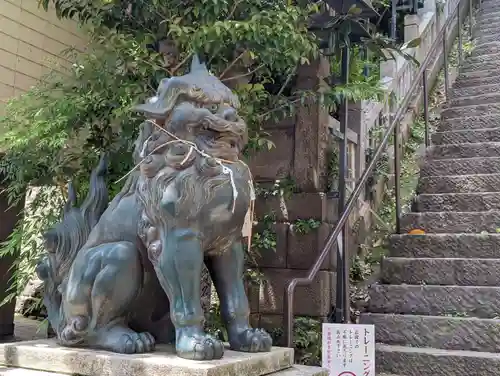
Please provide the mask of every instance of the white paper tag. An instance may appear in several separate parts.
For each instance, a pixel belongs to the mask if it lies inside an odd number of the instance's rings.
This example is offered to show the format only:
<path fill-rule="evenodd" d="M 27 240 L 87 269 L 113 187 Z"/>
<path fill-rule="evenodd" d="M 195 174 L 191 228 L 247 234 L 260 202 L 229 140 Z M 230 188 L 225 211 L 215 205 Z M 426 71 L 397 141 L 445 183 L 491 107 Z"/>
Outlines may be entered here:
<path fill-rule="evenodd" d="M 238 196 L 238 192 L 235 184 L 233 172 L 231 169 L 226 166 L 221 164 L 223 173 L 229 175 L 230 179 L 230 183 L 232 188 L 233 196 L 233 201 L 232 210 L 230 210 L 234 213 L 236 202 Z"/>
<path fill-rule="evenodd" d="M 255 197 L 255 193 L 252 181 L 250 179 L 248 182 L 250 189 L 250 200 L 249 207 L 246 213 L 243 226 L 242 229 L 242 236 L 248 238 L 248 246 L 250 249 L 252 235 L 253 225 L 253 217 Z"/>
<path fill-rule="evenodd" d="M 251 201 L 255 201 L 256 199 L 255 189 L 254 188 L 253 183 L 250 179 L 248 182 L 250 189 L 250 199 Z"/>
<path fill-rule="evenodd" d="M 245 216 L 244 223 L 242 229 L 242 236 L 245 237 L 250 237 L 251 239 L 252 234 L 253 220 L 251 217 L 251 209 L 249 208 Z"/>

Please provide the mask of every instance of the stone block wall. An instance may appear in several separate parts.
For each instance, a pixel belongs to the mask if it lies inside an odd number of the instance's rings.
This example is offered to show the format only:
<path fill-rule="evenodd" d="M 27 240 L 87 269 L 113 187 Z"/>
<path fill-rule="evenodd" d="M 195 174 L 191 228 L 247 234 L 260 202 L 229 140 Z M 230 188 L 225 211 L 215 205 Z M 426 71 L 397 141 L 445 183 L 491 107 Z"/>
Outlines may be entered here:
<path fill-rule="evenodd" d="M 272 330 L 283 327 L 284 291 L 289 281 L 297 277 L 305 277 L 309 269 L 316 260 L 337 219 L 337 199 L 327 193 L 329 152 L 332 148 L 332 136 L 328 125 L 331 119 L 326 109 L 317 104 L 310 102 L 300 107 L 294 119 L 286 119 L 282 123 L 265 127 L 276 147 L 271 150 L 260 152 L 250 158 L 250 167 L 258 184 L 265 193 L 268 185 L 270 194 L 258 195 L 256 203 L 256 218 L 259 222 L 255 229 L 256 232 L 267 226 L 274 235 L 276 243 L 275 249 L 265 249 L 257 250 L 260 256 L 257 261 L 265 279 L 260 286 L 250 288 L 249 295 L 251 306 L 253 324 Z M 335 254 L 333 253 L 323 264 L 315 280 L 310 286 L 297 288 L 294 311 L 298 315 L 318 317 L 326 317 L 330 312 L 335 297 Z M 329 65 L 325 58 L 321 58 L 310 65 L 301 67 L 297 87 L 301 90 L 314 90 L 322 78 L 329 74 Z M 290 181 L 291 187 L 276 188 L 275 180 Z M 300 226 L 301 221 L 311 220 L 312 226 Z"/>

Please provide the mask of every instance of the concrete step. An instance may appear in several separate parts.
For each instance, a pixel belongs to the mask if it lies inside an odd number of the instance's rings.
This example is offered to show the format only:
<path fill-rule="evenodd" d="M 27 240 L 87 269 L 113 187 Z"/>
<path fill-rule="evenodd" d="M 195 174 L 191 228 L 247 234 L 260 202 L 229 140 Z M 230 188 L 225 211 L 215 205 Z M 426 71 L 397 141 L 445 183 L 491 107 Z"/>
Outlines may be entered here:
<path fill-rule="evenodd" d="M 494 2 L 490 3 L 481 3 L 481 5 L 476 14 L 478 15 L 476 16 L 480 16 L 485 14 L 498 13 L 500 12 L 500 6 L 498 3 Z"/>
<path fill-rule="evenodd" d="M 293 367 L 269 374 L 268 376 L 328 376 L 328 371 L 320 367 L 307 366 L 301 365 L 294 365 Z M 245 376 L 244 374 L 242 375 L 240 376 Z"/>
<path fill-rule="evenodd" d="M 487 18 L 484 14 L 483 16 L 476 18 L 476 22 L 473 28 L 473 33 L 472 35 L 474 39 L 480 36 L 481 36 L 482 33 L 491 32 L 493 33 L 497 31 L 496 27 L 500 24 L 499 20 L 495 20 L 490 18 Z"/>
<path fill-rule="evenodd" d="M 473 43 L 475 43 L 474 48 L 470 54 L 467 59 L 471 58 L 475 58 L 481 56 L 489 56 L 493 60 L 493 56 L 500 52 L 500 44 L 496 42 L 481 42 L 476 39 Z M 478 74 L 473 74 L 469 77 L 477 76 L 492 77 L 492 74 L 480 73 Z M 497 69 L 491 69 L 492 72 L 497 71 Z M 470 71 L 465 73 L 465 75 L 469 75 Z M 481 72 L 485 69 L 480 69 Z"/>
<path fill-rule="evenodd" d="M 476 24 L 476 25 L 472 30 L 472 37 L 475 38 L 479 37 L 483 34 L 489 33 L 490 34 L 498 34 L 499 32 L 497 28 L 496 28 L 500 23 L 500 22 L 497 21 L 496 23 L 483 23 L 483 22 Z M 477 25 L 481 25 L 481 27 L 477 27 Z"/>
<path fill-rule="evenodd" d="M 496 71 L 500 70 L 500 63 L 493 58 L 488 61 L 482 61 L 478 62 L 473 60 L 465 59 L 459 69 L 461 73 L 464 73 L 474 71 L 483 71 L 487 70 Z M 481 36 L 478 40 L 484 43 L 490 43 L 486 41 L 486 36 Z"/>
<path fill-rule="evenodd" d="M 476 31 L 475 35 L 477 35 L 480 30 L 486 29 L 487 25 L 491 31 L 491 27 L 496 25 L 499 23 L 498 16 L 498 10 L 490 9 L 489 13 L 483 13 L 479 14 L 476 18 L 476 23 L 474 29 Z"/>
<path fill-rule="evenodd" d="M 489 34 L 485 33 L 475 39 L 475 41 L 476 45 L 480 45 L 495 42 L 500 42 L 500 35 L 496 34 Z"/>
<path fill-rule="evenodd" d="M 480 35 L 473 40 L 474 45 L 471 51 L 467 53 L 467 54 L 459 67 L 459 73 L 478 71 L 484 71 L 488 70 L 497 71 L 500 69 L 499 65 L 496 61 L 495 57 L 499 52 L 500 44 L 496 41 L 488 39 L 491 35 L 487 35 L 481 30 Z"/>
<path fill-rule="evenodd" d="M 482 69 L 478 70 L 474 70 L 460 71 L 459 75 L 457 76 L 457 80 L 469 80 L 486 79 L 495 77 L 498 75 L 498 71 L 495 69 Z"/>
<path fill-rule="evenodd" d="M 446 286 L 424 285 L 398 285 L 374 284 L 369 289 L 370 298 L 368 311 L 373 313 L 406 314 L 433 316 L 440 316 L 444 315 L 466 317 L 497 318 L 500 311 L 500 287 L 482 286 Z"/>
<path fill-rule="evenodd" d="M 496 192 L 500 191 L 500 174 L 485 174 L 483 175 L 469 175 L 447 176 L 435 177 L 437 176 L 425 177 L 420 177 L 418 185 L 417 192 L 422 194 L 459 193 L 488 192 Z"/>
<path fill-rule="evenodd" d="M 482 0 L 480 3 L 480 7 L 478 10 L 484 9 L 490 7 L 494 7 L 498 5 L 499 5 L 497 1 L 498 0 Z"/>
<path fill-rule="evenodd" d="M 492 40 L 485 36 L 474 39 L 472 43 L 474 43 L 474 51 L 470 54 L 474 57 L 483 55 L 488 55 L 490 56 L 498 52 L 498 48 L 499 44 L 497 41 Z M 497 70 L 495 67 L 490 70 Z M 484 67 L 480 70 L 486 70 Z"/>
<path fill-rule="evenodd" d="M 481 37 L 486 34 L 491 35 L 498 35 L 500 34 L 499 30 L 494 27 L 499 24 L 500 24 L 500 20 L 495 21 L 491 23 L 484 23 L 484 20 L 487 20 L 486 13 L 477 18 L 477 23 L 474 28 L 473 26 L 472 32 L 472 36 L 473 38 L 477 38 Z M 500 10 L 498 7 L 497 11 Z M 480 25 L 481 27 L 478 26 Z"/>
<path fill-rule="evenodd" d="M 462 99 L 470 97 L 478 97 L 496 95 L 500 95 L 500 87 L 496 84 L 484 84 L 479 86 L 465 87 L 453 88 L 450 92 L 450 97 L 452 100 L 457 99 Z M 500 58 L 500 55 L 497 56 Z"/>
<path fill-rule="evenodd" d="M 495 115 L 481 115 L 479 116 L 467 117 L 451 119 L 443 119 L 440 123 L 437 128 L 438 132 L 456 131 L 476 129 L 481 129 L 500 128 L 500 117 Z"/>
<path fill-rule="evenodd" d="M 478 12 L 475 18 L 475 23 L 473 29 L 474 33 L 473 34 L 473 38 L 475 38 L 479 35 L 481 30 L 487 31 L 491 31 L 495 32 L 496 30 L 491 27 L 499 24 L 498 15 L 499 8 L 490 8 L 487 12 L 485 11 Z"/>
<path fill-rule="evenodd" d="M 475 39 L 482 36 L 482 33 L 487 34 L 485 33 L 490 33 L 493 35 L 499 31 L 494 27 L 500 25 L 500 23 L 498 19 L 491 18 L 486 15 L 482 16 L 477 18 L 477 23 L 474 25 L 472 37 Z"/>
<path fill-rule="evenodd" d="M 471 286 L 500 286 L 500 259 L 448 258 L 414 258 L 388 257 L 383 260 L 381 272 L 381 283 L 387 284 L 430 285 L 448 285 Z"/>
<path fill-rule="evenodd" d="M 498 23 L 500 20 L 500 9 L 496 6 L 489 6 L 491 7 L 484 8 L 479 10 L 476 15 L 476 28 L 481 29 L 485 24 L 490 23 Z"/>
<path fill-rule="evenodd" d="M 479 211 L 500 210 L 500 192 L 481 193 L 457 193 L 435 194 L 421 194 L 416 198 L 417 210 L 420 212 L 442 212 L 451 211 L 458 212 Z"/>
<path fill-rule="evenodd" d="M 443 110 L 441 114 L 441 119 L 453 119 L 463 117 L 478 116 L 487 114 L 489 115 L 494 114 L 498 114 L 500 117 L 500 103 L 493 103 L 491 104 L 477 105 L 473 105 L 457 107 L 449 107 Z"/>
<path fill-rule="evenodd" d="M 469 129 L 440 132 L 436 132 L 431 135 L 431 140 L 434 145 L 451 144 L 481 143 L 490 142 L 500 142 L 500 128 L 485 128 L 481 129 Z M 457 118 L 457 125 L 462 125 L 461 121 Z M 455 119 L 448 121 L 451 123 L 455 121 Z"/>
<path fill-rule="evenodd" d="M 426 159 L 421 171 L 421 176 L 461 175 L 484 174 L 500 173 L 500 157 L 474 157 L 472 158 L 438 159 Z"/>
<path fill-rule="evenodd" d="M 461 76 L 459 75 L 453 85 L 453 89 L 457 89 L 469 87 L 476 87 L 486 85 L 495 85 L 500 84 L 500 76 L 490 77 L 480 78 L 482 77 L 469 77 L 465 74 Z M 500 48 L 499 51 L 500 53 Z"/>
<path fill-rule="evenodd" d="M 481 1 L 479 4 L 479 6 L 476 11 L 477 13 L 490 8 L 494 7 L 498 7 L 499 4 L 494 0 L 487 0 L 485 1 Z"/>
<path fill-rule="evenodd" d="M 395 234 L 390 237 L 390 256 L 394 257 L 439 258 L 495 258 L 500 257 L 500 234 L 452 234 L 400 235 Z"/>
<path fill-rule="evenodd" d="M 495 54 L 500 52 L 500 43 L 486 43 L 488 44 L 476 45 L 471 53 L 470 57 L 474 58 L 478 56 Z"/>
<path fill-rule="evenodd" d="M 423 230 L 427 233 L 479 233 L 483 232 L 492 233 L 496 233 L 500 228 L 500 211 L 489 211 L 487 212 L 438 212 L 406 213 L 401 219 L 401 228 L 403 233 L 407 233 L 413 229 L 419 229 Z"/>
<path fill-rule="evenodd" d="M 401 374 L 407 376 L 500 376 L 500 354 L 483 352 L 479 352 L 452 350 L 445 350 L 429 348 L 417 348 L 389 345 L 377 344 L 376 353 L 376 359 L 377 369 L 381 371 Z"/>
<path fill-rule="evenodd" d="M 479 105 L 491 104 L 500 103 L 500 92 L 498 93 L 486 94 L 470 96 L 464 96 L 457 98 L 451 98 L 446 105 L 445 108 L 470 106 Z"/>
<path fill-rule="evenodd" d="M 476 12 L 486 9 L 490 7 L 496 7 L 498 4 L 496 0 L 483 0 L 475 4 L 479 5 L 476 10 Z"/>
<path fill-rule="evenodd" d="M 486 12 L 487 11 L 491 12 L 497 9 L 500 11 L 499 4 L 495 3 L 497 2 L 494 2 L 490 3 L 481 3 L 481 6 L 475 11 L 476 15 L 478 15 Z"/>
<path fill-rule="evenodd" d="M 489 7 L 498 5 L 497 4 L 497 0 L 483 0 L 480 2 L 481 8 L 479 9 L 484 9 L 484 7 Z"/>
<path fill-rule="evenodd" d="M 489 54 L 493 52 L 486 48 L 486 52 L 483 48 L 485 46 L 478 46 L 476 42 L 477 40 L 477 36 L 482 34 L 481 32 L 487 25 L 490 29 L 498 25 L 498 20 L 495 20 L 484 18 L 478 19 L 474 29 L 476 33 L 472 40 L 472 48 L 471 55 L 476 56 L 484 53 Z M 490 42 L 489 45 L 494 49 L 500 45 L 500 43 L 494 42 Z"/>
<path fill-rule="evenodd" d="M 420 348 L 431 348 L 451 350 L 460 350 L 490 352 L 500 352 L 500 320 L 456 317 L 379 314 L 361 314 L 360 324 L 370 324 L 375 325 L 376 342 L 392 345 L 410 346 Z"/>
<path fill-rule="evenodd" d="M 466 57 L 466 62 L 469 63 L 482 63 L 486 64 L 490 63 L 492 59 L 496 59 L 500 58 L 500 52 L 496 52 L 498 53 L 480 55 L 474 56 L 474 55 Z M 498 31 L 500 27 L 500 23 L 496 24 L 498 25 L 493 25 L 490 30 Z M 484 28 L 479 30 L 478 29 L 478 34 L 489 32 L 489 31 Z"/>
<path fill-rule="evenodd" d="M 483 26 L 489 22 L 490 23 L 498 23 L 500 20 L 499 21 L 500 13 L 500 9 L 496 5 L 494 6 L 490 6 L 479 10 L 476 14 L 475 21 L 477 22 L 475 23 L 476 29 L 482 29 Z"/>
<path fill-rule="evenodd" d="M 463 158 L 486 157 L 493 157 L 497 156 L 500 157 L 500 142 L 488 142 L 486 143 L 477 143 L 455 144 L 435 145 L 430 147 L 427 152 L 427 156 L 432 159 L 440 159 Z M 500 124 L 500 118 L 498 118 L 499 122 Z"/>

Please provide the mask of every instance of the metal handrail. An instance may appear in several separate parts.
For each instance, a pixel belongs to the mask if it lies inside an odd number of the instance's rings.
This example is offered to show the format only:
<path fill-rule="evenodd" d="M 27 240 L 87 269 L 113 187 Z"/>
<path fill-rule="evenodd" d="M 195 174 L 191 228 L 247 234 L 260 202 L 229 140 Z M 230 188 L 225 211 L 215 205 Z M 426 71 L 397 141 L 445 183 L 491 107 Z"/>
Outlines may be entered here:
<path fill-rule="evenodd" d="M 459 47 L 462 48 L 462 43 L 460 16 L 460 8 L 464 1 L 469 1 L 469 20 L 472 28 L 472 0 L 461 0 L 448 18 L 438 34 L 419 70 L 408 92 L 386 131 L 368 166 L 363 172 L 347 202 L 335 228 L 328 237 L 319 257 L 309 271 L 307 277 L 295 278 L 289 282 L 285 290 L 285 331 L 286 343 L 288 347 L 293 347 L 294 295 L 296 286 L 305 286 L 311 284 L 319 271 L 322 264 L 328 255 L 347 222 L 349 217 L 356 205 L 357 201 L 377 163 L 385 150 L 390 138 L 394 134 L 395 162 L 396 216 L 398 228 L 399 226 L 400 209 L 399 200 L 399 176 L 400 156 L 398 152 L 399 125 L 402 118 L 407 111 L 416 89 L 420 84 L 418 77 L 422 77 L 423 83 L 425 129 L 426 135 L 426 147 L 429 143 L 427 73 L 428 66 L 433 59 L 435 51 L 441 43 L 443 50 L 445 77 L 445 86 L 449 86 L 447 60 L 447 30 L 458 14 L 458 29 Z M 337 263 L 337 274 L 346 271 L 338 269 L 343 267 Z M 462 54 L 460 50 L 459 57 L 461 63 Z M 337 251 L 346 253 L 346 249 Z M 446 87 L 446 97 L 448 94 L 448 87 Z"/>

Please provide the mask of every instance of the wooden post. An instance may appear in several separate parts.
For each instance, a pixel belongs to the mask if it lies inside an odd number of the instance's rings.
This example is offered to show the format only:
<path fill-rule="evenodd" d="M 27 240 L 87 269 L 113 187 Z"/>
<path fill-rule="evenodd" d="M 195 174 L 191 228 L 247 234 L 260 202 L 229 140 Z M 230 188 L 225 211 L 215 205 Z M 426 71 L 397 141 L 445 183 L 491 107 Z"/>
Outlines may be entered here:
<path fill-rule="evenodd" d="M 6 193 L 2 193 L 4 187 L 0 186 L 0 242 L 6 241 L 14 229 L 21 217 L 24 201 L 16 207 L 10 207 Z M 0 340 L 14 336 L 14 320 L 15 300 L 0 306 Z M 11 278 L 13 274 L 12 266 L 15 260 L 15 255 L 4 257 L 0 257 L 0 302 L 8 295 L 8 291 L 11 283 Z"/>

